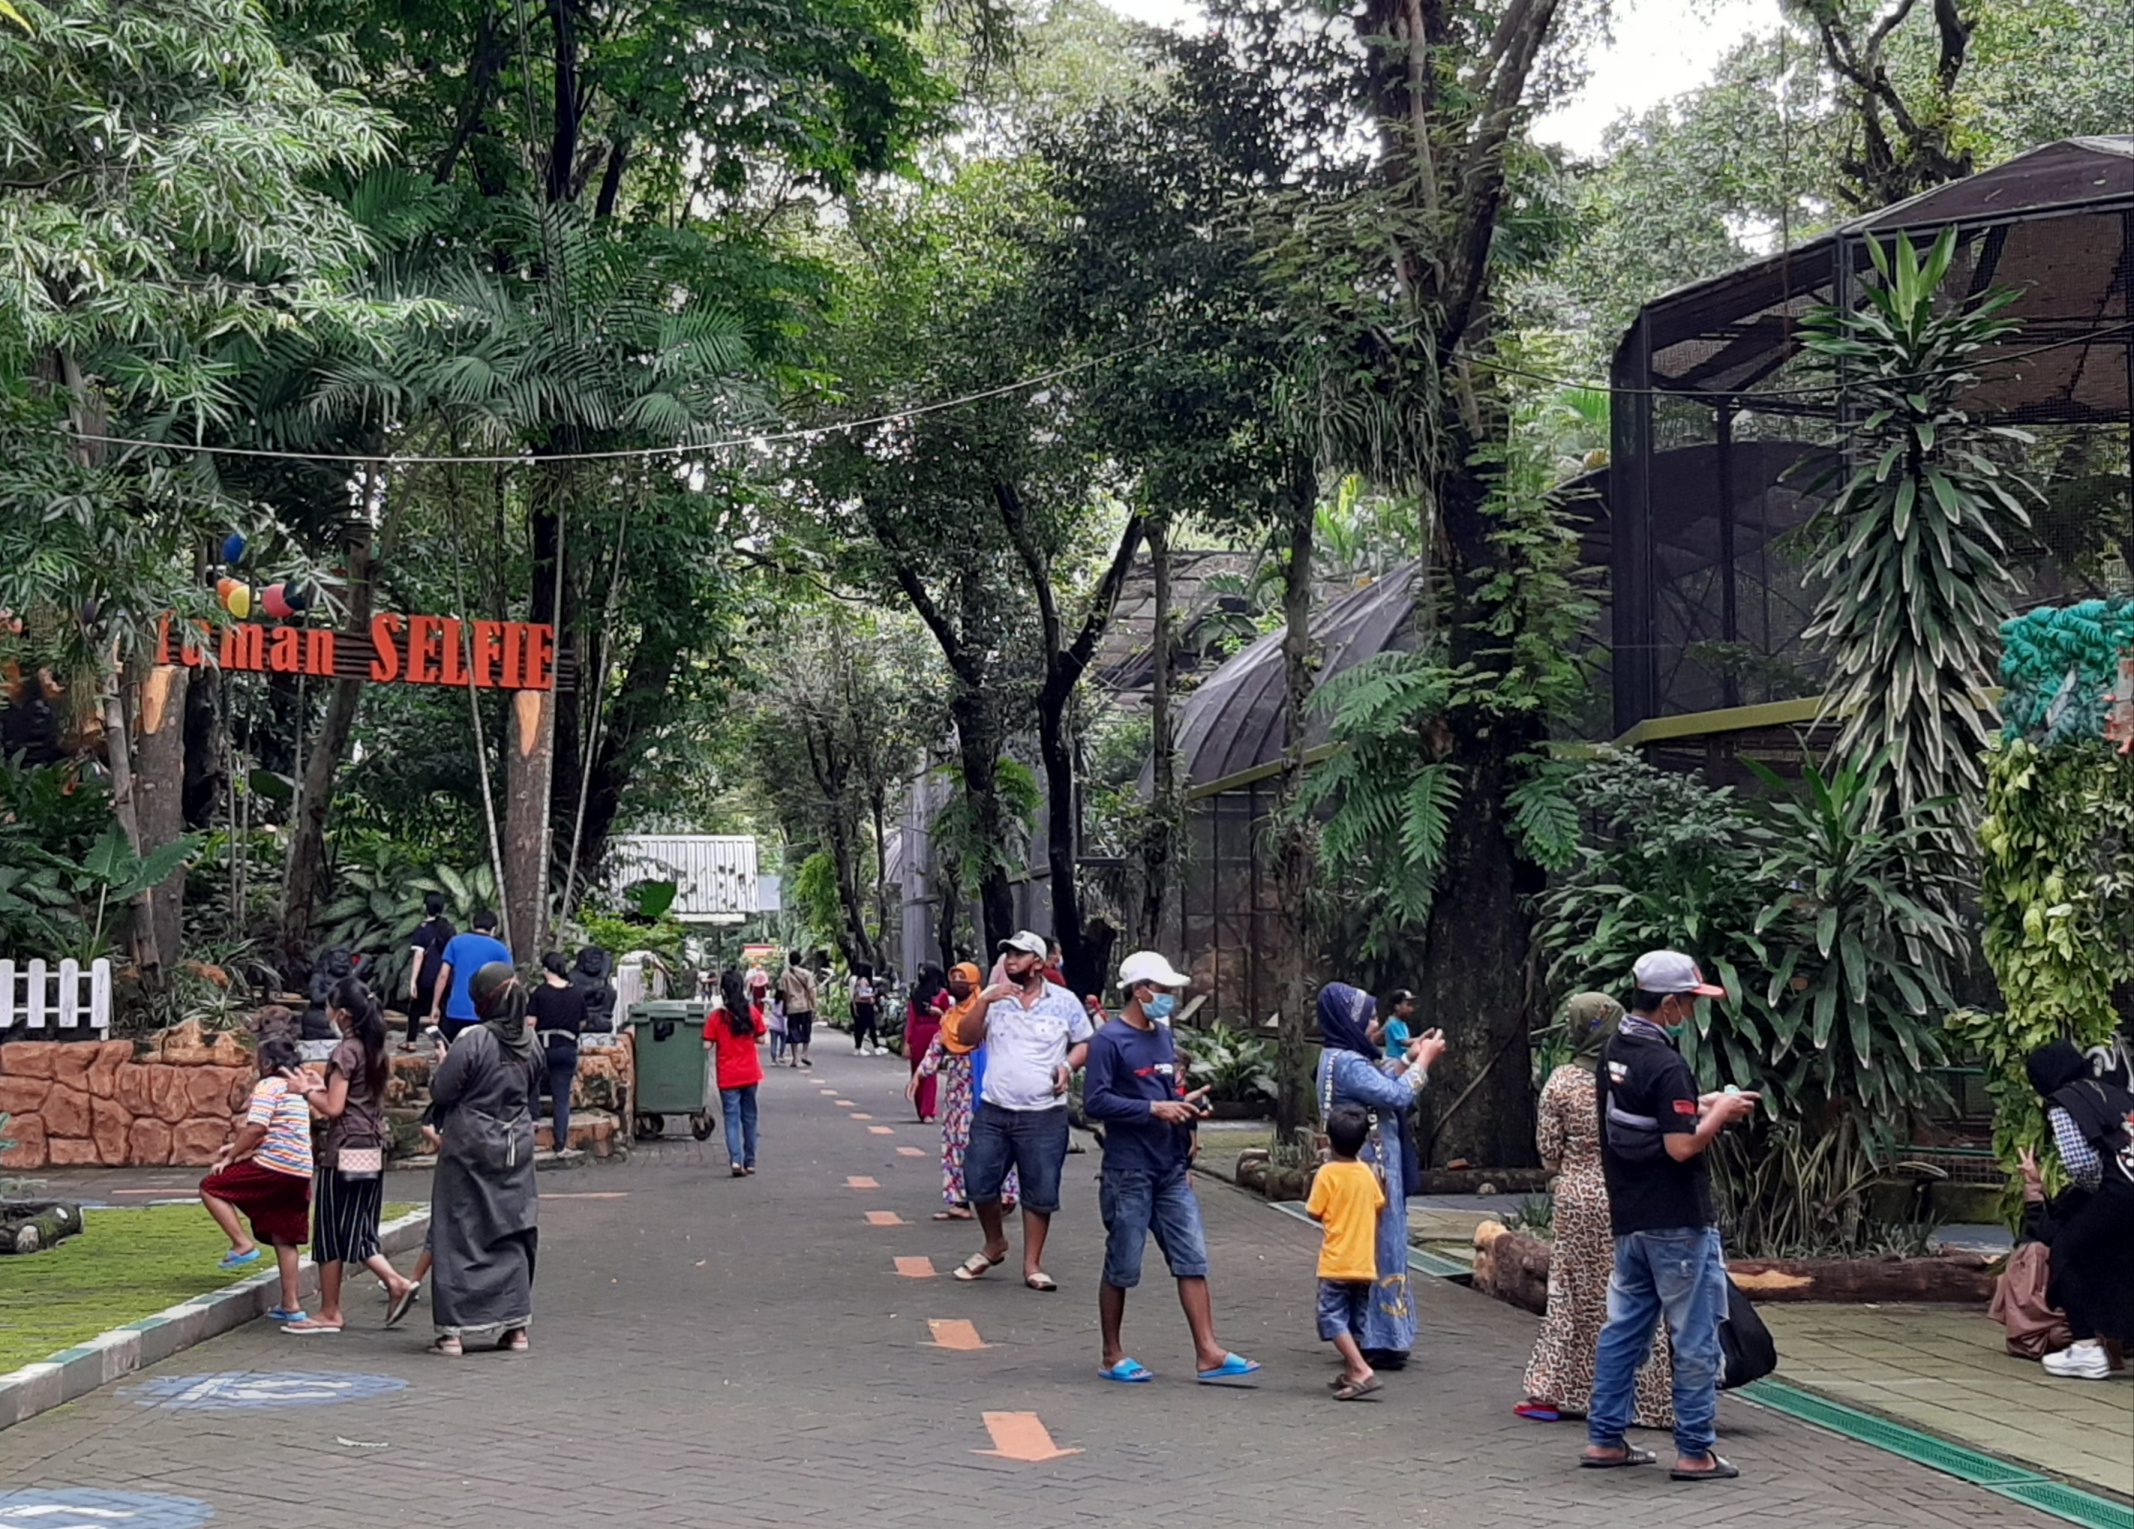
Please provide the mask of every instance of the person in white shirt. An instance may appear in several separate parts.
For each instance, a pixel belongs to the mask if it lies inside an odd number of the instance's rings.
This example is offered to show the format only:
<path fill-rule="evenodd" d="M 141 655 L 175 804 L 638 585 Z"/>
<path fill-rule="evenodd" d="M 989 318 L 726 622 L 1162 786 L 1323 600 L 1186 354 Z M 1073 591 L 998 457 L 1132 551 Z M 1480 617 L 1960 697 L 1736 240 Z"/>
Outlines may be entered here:
<path fill-rule="evenodd" d="M 1003 980 L 985 989 L 957 1027 L 961 1043 L 985 1045 L 985 1072 L 964 1163 L 967 1192 L 987 1237 L 983 1248 L 954 1271 L 958 1281 L 973 1281 L 1005 1261 L 1010 1247 L 1004 1229 L 1002 1188 L 1011 1163 L 1019 1173 L 1024 1231 L 1023 1279 L 1029 1289 L 1050 1293 L 1059 1287 L 1041 1266 L 1051 1215 L 1056 1211 L 1069 1136 L 1067 1093 L 1073 1072 L 1081 1067 L 1093 1029 L 1083 1006 L 1068 991 L 1044 979 L 1047 946 L 1043 937 L 1025 930 L 1000 943 Z"/>

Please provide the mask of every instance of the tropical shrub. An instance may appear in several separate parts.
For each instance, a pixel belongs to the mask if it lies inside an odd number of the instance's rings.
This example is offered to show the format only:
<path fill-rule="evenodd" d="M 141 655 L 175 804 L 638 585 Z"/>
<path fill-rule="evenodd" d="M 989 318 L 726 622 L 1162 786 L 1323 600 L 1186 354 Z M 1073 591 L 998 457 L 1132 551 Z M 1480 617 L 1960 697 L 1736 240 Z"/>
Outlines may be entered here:
<path fill-rule="evenodd" d="M 1600 831 L 1544 900 L 1543 938 L 1558 988 L 1591 987 L 1624 995 L 1631 965 L 1644 950 L 1675 947 L 1697 955 L 1730 996 L 1699 1003 L 1697 1022 L 1685 1031 L 1682 1050 L 1704 1083 L 1761 1090 L 1768 1116 L 1821 1124 L 1851 1114 L 1870 1141 L 1905 1129 L 1908 1113 L 1940 1096 L 1930 1070 L 1946 1059 L 1941 1019 L 1951 1003 L 1943 974 L 1960 929 L 1948 915 L 1902 890 L 1935 803 L 1886 816 L 1878 804 L 1875 769 L 1841 768 L 1830 778 L 1810 766 L 1797 790 L 1764 771 L 1774 799 L 1756 803 L 1611 751 L 1574 781 L 1570 790 Z"/>
<path fill-rule="evenodd" d="M 1211 1100 L 1229 1103 L 1262 1103 L 1276 1098 L 1275 1049 L 1273 1041 L 1230 1026 L 1217 1026 L 1204 1031 L 1182 1032 L 1176 1037 L 1179 1049 L 1188 1055 L 1188 1080 L 1193 1087 L 1209 1086 Z"/>

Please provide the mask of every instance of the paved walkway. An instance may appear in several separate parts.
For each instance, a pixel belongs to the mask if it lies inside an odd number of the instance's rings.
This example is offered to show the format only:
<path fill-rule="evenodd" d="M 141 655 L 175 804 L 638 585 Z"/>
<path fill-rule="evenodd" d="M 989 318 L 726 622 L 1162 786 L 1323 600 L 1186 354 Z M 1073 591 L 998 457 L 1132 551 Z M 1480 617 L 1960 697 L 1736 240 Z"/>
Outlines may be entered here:
<path fill-rule="evenodd" d="M 2007 1354 L 2002 1328 L 1977 1309 L 1930 1305 L 1798 1305 L 1774 1303 L 1761 1308 L 1783 1357 L 1781 1379 L 1917 1427 L 2121 1496 L 2134 1496 L 2134 1381 L 2074 1382 L 2048 1377 L 2037 1363 Z"/>
<path fill-rule="evenodd" d="M 398 1334 L 379 1331 L 372 1296 L 356 1304 L 365 1325 L 338 1338 L 294 1340 L 261 1321 L 0 1435 L 0 1525 L 64 1488 L 170 1494 L 210 1504 L 218 1526 L 633 1524 L 691 1526 L 950 1523 L 1287 1526 L 1350 1515 L 1412 1524 L 1613 1528 L 1661 1513 L 1709 1525 L 2042 1527 L 2055 1521 L 1955 1480 L 1730 1400 L 1722 1405 L 1723 1446 L 1746 1475 L 1724 1486 L 1674 1485 L 1657 1471 L 1580 1472 L 1576 1428 L 1522 1423 L 1510 1413 L 1534 1321 L 1456 1286 L 1423 1281 L 1417 1363 L 1374 1402 L 1344 1406 L 1327 1398 L 1328 1355 L 1311 1332 L 1313 1231 L 1221 1184 L 1203 1187 L 1224 1341 L 1268 1365 L 1256 1391 L 1195 1386 L 1182 1322 L 1157 1255 L 1127 1314 L 1130 1350 L 1162 1376 L 1153 1386 L 1115 1387 L 1096 1378 L 1095 1285 L 1101 1255 L 1091 1156 L 1074 1157 L 1049 1264 L 1063 1291 L 1043 1296 L 999 1275 L 967 1288 L 946 1275 L 977 1243 L 972 1227 L 929 1220 L 939 1207 L 935 1130 L 908 1123 L 897 1059 L 855 1059 L 830 1043 L 814 1073 L 777 1073 L 764 1088 L 762 1173 L 732 1181 L 718 1143 L 670 1142 L 622 1167 L 543 1176 L 543 1239 L 533 1354 L 426 1358 L 422 1311 Z M 982 1349 L 929 1346 L 935 1321 L 970 1322 Z M 1030 1463 L 982 1452 L 1041 1453 L 1046 1443 L 1075 1453 Z M 292 1398 L 363 1393 L 360 1399 L 300 1406 Z M 18 1519 L 52 1529 L 76 1522 L 57 1513 Z M 139 1529 L 200 1521 L 140 1516 Z"/>

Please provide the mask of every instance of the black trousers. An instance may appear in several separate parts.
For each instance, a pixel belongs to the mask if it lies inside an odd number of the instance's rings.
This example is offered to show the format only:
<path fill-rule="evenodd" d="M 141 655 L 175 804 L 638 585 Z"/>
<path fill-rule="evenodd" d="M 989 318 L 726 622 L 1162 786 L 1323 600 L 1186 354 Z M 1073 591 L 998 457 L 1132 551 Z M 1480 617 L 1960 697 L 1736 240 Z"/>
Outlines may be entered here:
<path fill-rule="evenodd" d="M 877 1029 L 878 1006 L 873 1004 L 854 1004 L 852 1014 L 853 1019 L 852 1034 L 856 1047 L 878 1042 Z"/>

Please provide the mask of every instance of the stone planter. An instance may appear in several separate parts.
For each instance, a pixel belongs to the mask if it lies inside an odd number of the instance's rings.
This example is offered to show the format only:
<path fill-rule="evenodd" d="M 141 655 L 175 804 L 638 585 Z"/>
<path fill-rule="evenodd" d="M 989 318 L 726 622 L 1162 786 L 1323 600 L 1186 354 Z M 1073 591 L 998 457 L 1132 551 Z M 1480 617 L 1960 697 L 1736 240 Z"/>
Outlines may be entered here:
<path fill-rule="evenodd" d="M 81 1234 L 84 1228 L 81 1208 L 73 1202 L 56 1200 L 0 1200 L 0 1254 L 30 1254 L 46 1250 L 65 1238 Z"/>

